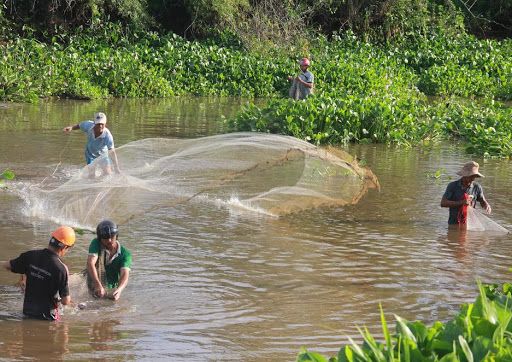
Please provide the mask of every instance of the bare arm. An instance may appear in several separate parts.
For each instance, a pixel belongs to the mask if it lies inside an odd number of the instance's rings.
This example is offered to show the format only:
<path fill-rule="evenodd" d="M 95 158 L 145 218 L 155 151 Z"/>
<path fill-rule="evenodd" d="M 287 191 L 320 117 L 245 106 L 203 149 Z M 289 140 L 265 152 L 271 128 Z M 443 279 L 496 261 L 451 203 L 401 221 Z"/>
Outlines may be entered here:
<path fill-rule="evenodd" d="M 99 279 L 99 278 L 95 265 L 98 258 L 98 255 L 89 255 L 87 261 L 87 270 L 93 282 L 94 286 L 94 293 L 99 297 L 103 297 L 105 294 L 105 290 Z"/>
<path fill-rule="evenodd" d="M 309 89 L 313 88 L 313 83 L 309 83 L 307 82 L 301 81 L 306 88 L 311 88 Z"/>
<path fill-rule="evenodd" d="M 301 80 L 299 76 L 297 76 L 296 79 L 306 87 L 309 88 L 313 88 L 313 83 L 309 83 L 302 80 Z"/>
<path fill-rule="evenodd" d="M 75 130 L 80 129 L 79 124 L 75 124 L 75 125 L 68 126 L 63 129 L 63 132 L 68 133 L 72 131 L 73 130 Z"/>
<path fill-rule="evenodd" d="M 72 304 L 71 303 L 71 296 L 67 295 L 69 296 L 64 297 L 60 300 L 61 304 L 66 305 Z"/>
<path fill-rule="evenodd" d="M 25 274 L 22 274 L 17 284 L 24 293 L 26 282 L 26 278 Z M 12 271 L 10 261 L 6 261 L 2 263 L 3 268 L 9 271 Z"/>
<path fill-rule="evenodd" d="M 492 210 L 491 206 L 490 205 L 487 201 L 487 200 L 483 198 L 480 200 L 480 204 L 483 209 L 485 209 L 488 214 L 491 214 Z"/>
<path fill-rule="evenodd" d="M 6 261 L 2 263 L 2 265 L 4 268 L 5 269 L 9 271 L 11 271 L 11 266 L 10 261 Z"/>
<path fill-rule="evenodd" d="M 24 274 L 23 273 L 20 277 L 19 282 L 18 280 L 17 286 L 19 286 L 22 292 L 25 292 L 26 284 L 26 275 Z"/>
<path fill-rule="evenodd" d="M 471 205 L 471 200 L 469 199 L 458 200 L 456 201 L 449 200 L 444 197 L 443 197 L 440 204 L 441 207 L 459 207 L 463 205 Z"/>
<path fill-rule="evenodd" d="M 117 301 L 120 297 L 122 292 L 127 285 L 128 284 L 130 269 L 126 268 L 122 268 L 120 278 L 119 285 L 113 293 L 113 299 Z"/>

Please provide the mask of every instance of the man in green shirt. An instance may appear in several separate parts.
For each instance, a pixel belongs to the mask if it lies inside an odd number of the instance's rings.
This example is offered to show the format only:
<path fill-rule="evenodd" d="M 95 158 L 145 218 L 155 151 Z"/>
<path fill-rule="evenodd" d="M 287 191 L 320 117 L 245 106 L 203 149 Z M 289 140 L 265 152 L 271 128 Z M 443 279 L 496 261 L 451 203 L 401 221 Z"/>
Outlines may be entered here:
<path fill-rule="evenodd" d="M 109 220 L 104 220 L 98 224 L 96 229 L 97 237 L 91 241 L 87 263 L 88 284 L 94 295 L 99 298 L 108 297 L 118 301 L 122 292 L 127 285 L 132 261 L 131 253 L 123 246 L 118 242 L 118 229 L 116 224 Z M 107 289 L 113 289 L 111 293 L 107 293 Z"/>

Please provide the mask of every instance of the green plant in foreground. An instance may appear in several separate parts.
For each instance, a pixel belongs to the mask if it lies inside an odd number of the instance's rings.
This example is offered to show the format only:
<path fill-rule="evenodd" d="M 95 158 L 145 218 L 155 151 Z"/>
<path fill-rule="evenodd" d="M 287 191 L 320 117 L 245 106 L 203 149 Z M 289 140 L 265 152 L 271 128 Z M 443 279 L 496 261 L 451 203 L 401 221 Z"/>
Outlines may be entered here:
<path fill-rule="evenodd" d="M 458 361 L 462 362 L 483 361 L 512 361 L 512 326 L 511 285 L 506 283 L 501 286 L 495 285 L 483 285 L 478 283 L 479 295 L 474 303 L 464 304 L 455 318 L 445 323 L 436 322 L 429 328 L 419 321 L 409 322 L 396 315 L 396 329 L 394 335 L 389 331 L 382 307 L 380 306 L 381 321 L 384 343 L 377 341 L 366 328 L 360 332 L 364 340 L 363 344 L 359 345 L 349 338 L 351 344 L 341 348 L 336 356 L 328 358 L 318 353 L 310 352 L 303 348 L 298 355 L 296 361 L 301 362 L 307 361 L 322 362 L 397 361 L 412 362 L 421 361 Z"/>

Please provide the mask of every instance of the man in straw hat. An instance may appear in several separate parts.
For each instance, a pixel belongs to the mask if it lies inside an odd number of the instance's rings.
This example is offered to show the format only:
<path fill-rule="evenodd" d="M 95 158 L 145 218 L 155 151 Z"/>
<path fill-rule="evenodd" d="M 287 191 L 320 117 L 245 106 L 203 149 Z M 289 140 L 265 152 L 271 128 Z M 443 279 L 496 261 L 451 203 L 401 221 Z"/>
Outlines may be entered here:
<path fill-rule="evenodd" d="M 95 163 L 101 166 L 105 174 L 111 174 L 112 172 L 111 161 L 109 156 L 109 152 L 112 153 L 112 159 L 115 172 L 120 173 L 117 158 L 114 147 L 114 140 L 112 134 L 106 127 L 107 118 L 104 112 L 97 112 L 94 116 L 94 120 L 87 120 L 72 126 L 68 126 L 63 129 L 64 133 L 69 133 L 73 130 L 81 130 L 87 134 L 87 141 L 85 149 L 85 156 L 87 165 L 92 164 L 97 158 L 99 162 Z M 95 165 L 90 167 L 90 177 L 94 176 L 96 170 Z"/>
<path fill-rule="evenodd" d="M 53 231 L 48 245 L 46 249 L 28 251 L 23 253 L 16 258 L 2 263 L 5 269 L 25 276 L 24 281 L 26 283 L 23 307 L 23 314 L 27 317 L 52 321 L 59 319 L 59 313 L 58 302 L 66 305 L 71 303 L 71 298 L 69 292 L 68 280 L 69 272 L 67 266 L 60 260 L 75 243 L 75 232 L 70 226 L 61 226 Z"/>
<path fill-rule="evenodd" d="M 479 171 L 479 164 L 473 161 L 471 161 L 464 164 L 462 168 L 456 174 L 462 177 L 460 179 L 449 183 L 443 196 L 441 202 L 441 207 L 449 207 L 449 216 L 448 225 L 458 225 L 466 223 L 466 213 L 467 207 L 475 207 L 477 201 L 480 203 L 481 207 L 485 209 L 487 213 L 491 214 L 491 207 L 485 198 L 481 185 L 473 181 L 479 177 L 484 177 Z"/>

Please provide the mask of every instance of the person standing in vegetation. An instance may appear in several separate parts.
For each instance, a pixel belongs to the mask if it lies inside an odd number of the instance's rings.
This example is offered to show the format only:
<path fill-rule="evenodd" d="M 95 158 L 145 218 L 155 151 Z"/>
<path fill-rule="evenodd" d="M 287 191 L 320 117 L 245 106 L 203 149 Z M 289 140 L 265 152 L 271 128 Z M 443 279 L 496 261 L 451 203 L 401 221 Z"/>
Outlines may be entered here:
<path fill-rule="evenodd" d="M 120 298 L 122 292 L 127 285 L 132 262 L 132 257 L 130 251 L 120 244 L 118 240 L 118 228 L 116 224 L 109 220 L 103 220 L 97 226 L 96 231 L 97 237 L 91 241 L 89 248 L 89 254 L 86 267 L 87 273 L 88 285 L 94 296 L 100 298 L 107 297 L 116 300 Z M 108 289 L 113 289 L 112 293 L 108 293 Z"/>
<path fill-rule="evenodd" d="M 27 317 L 51 321 L 60 319 L 59 312 L 58 303 L 65 305 L 71 304 L 71 300 L 68 283 L 69 272 L 67 266 L 59 259 L 64 256 L 67 252 L 75 243 L 75 232 L 71 227 L 65 226 L 61 226 L 53 232 L 47 248 L 40 250 L 33 250 L 22 253 L 19 257 L 3 263 L 5 269 L 25 276 L 25 293 L 23 307 L 23 314 Z"/>
<path fill-rule="evenodd" d="M 111 164 L 114 163 L 114 170 L 118 173 L 120 173 L 117 157 L 114 146 L 114 140 L 112 134 L 106 127 L 107 118 L 104 112 L 97 112 L 94 116 L 94 121 L 87 120 L 72 126 L 68 126 L 63 129 L 64 133 L 69 133 L 73 130 L 81 130 L 87 134 L 87 141 L 85 149 L 85 157 L 87 165 L 90 165 L 95 159 L 99 158 L 98 162 L 103 170 L 103 173 L 108 175 L 112 173 L 112 169 Z M 90 172 L 90 176 L 94 176 L 96 167 L 91 165 Z M 109 156 L 109 151 L 111 151 L 112 156 L 112 162 Z"/>
<path fill-rule="evenodd" d="M 302 58 L 299 62 L 300 70 L 301 72 L 295 77 L 289 76 L 288 79 L 292 84 L 289 91 L 289 97 L 296 100 L 303 99 L 307 98 L 313 91 L 314 81 L 314 76 L 308 69 L 310 65 L 310 62 L 308 58 Z"/>
<path fill-rule="evenodd" d="M 474 181 L 477 177 L 484 177 L 479 171 L 479 164 L 473 161 L 471 161 L 464 164 L 460 171 L 456 174 L 462 177 L 460 179 L 449 183 L 442 198 L 440 206 L 449 208 L 449 216 L 448 225 L 462 225 L 466 224 L 467 212 L 467 207 L 475 207 L 477 200 L 489 215 L 492 211 L 491 207 L 484 196 L 482 186 Z"/>

